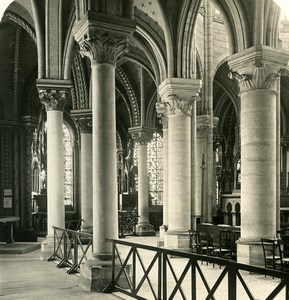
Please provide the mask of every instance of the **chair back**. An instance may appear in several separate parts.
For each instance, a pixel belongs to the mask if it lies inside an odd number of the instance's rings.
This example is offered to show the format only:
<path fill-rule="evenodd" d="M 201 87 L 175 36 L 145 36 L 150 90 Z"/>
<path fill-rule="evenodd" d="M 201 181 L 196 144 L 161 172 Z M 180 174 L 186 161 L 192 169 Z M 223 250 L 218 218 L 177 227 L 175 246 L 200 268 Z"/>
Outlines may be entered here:
<path fill-rule="evenodd" d="M 270 239 L 266 238 L 261 240 L 263 250 L 265 266 L 267 268 L 279 269 L 283 269 L 282 262 L 282 255 L 281 248 L 279 240 L 275 239 Z"/>
<path fill-rule="evenodd" d="M 282 236 L 283 252 L 283 257 L 285 258 L 289 258 L 289 235 L 284 235 Z"/>

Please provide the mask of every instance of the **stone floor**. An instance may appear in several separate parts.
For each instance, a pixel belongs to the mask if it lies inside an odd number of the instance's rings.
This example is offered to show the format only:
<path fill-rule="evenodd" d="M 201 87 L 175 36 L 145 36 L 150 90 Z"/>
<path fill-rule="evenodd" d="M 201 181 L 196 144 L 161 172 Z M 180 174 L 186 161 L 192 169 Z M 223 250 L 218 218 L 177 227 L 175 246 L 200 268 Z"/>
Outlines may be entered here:
<path fill-rule="evenodd" d="M 31 252 L 22 254 L 0 254 L 0 299 L 25 299 L 29 300 L 50 299 L 99 299 L 103 300 L 110 299 L 132 299 L 131 297 L 125 296 L 118 293 L 110 294 L 91 293 L 83 291 L 78 285 L 79 274 L 68 275 L 65 269 L 60 269 L 56 267 L 56 262 L 39 261 L 40 250 L 38 249 Z M 280 282 L 280 280 L 262 276 L 263 275 L 254 275 L 244 274 L 244 279 L 249 282 L 250 290 L 253 292 L 255 299 L 265 299 L 273 288 Z M 223 270 L 217 266 L 200 264 L 201 268 L 210 284 L 213 284 Z M 138 238 L 127 238 L 126 240 L 157 246 L 158 237 L 140 237 Z M 227 300 L 227 280 L 218 289 L 215 299 Z M 206 298 L 206 290 L 199 277 L 199 283 L 197 283 L 198 293 L 197 299 L 201 300 Z M 175 258 L 172 263 L 173 267 L 177 272 L 181 270 L 186 262 L 183 259 Z M 143 290 L 143 295 L 146 299 L 150 300 L 155 298 L 149 292 L 149 288 Z M 242 288 L 237 296 L 239 300 L 249 299 L 244 293 Z M 144 254 L 144 264 L 149 263 L 150 259 L 149 255 Z M 285 299 L 284 292 L 275 299 Z M 173 300 L 183 299 L 179 293 Z M 186 283 L 184 283 L 184 291 L 187 291 Z M 173 285 L 175 279 L 171 278 Z M 125 253 L 124 247 L 121 252 Z M 152 274 L 152 281 L 154 279 Z"/>

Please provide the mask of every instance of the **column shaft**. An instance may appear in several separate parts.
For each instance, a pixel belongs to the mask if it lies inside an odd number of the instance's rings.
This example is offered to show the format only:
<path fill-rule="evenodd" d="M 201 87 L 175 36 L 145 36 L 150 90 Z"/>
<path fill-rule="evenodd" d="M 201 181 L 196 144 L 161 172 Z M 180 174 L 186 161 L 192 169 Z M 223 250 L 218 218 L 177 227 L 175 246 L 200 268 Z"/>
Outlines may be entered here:
<path fill-rule="evenodd" d="M 242 207 L 241 219 L 242 229 L 241 235 L 242 239 L 258 240 L 262 237 L 274 237 L 276 228 L 276 130 L 276 92 L 269 90 L 251 90 L 242 94 L 241 99 L 242 106 L 241 113 L 241 129 L 242 187 L 241 191 Z"/>
<path fill-rule="evenodd" d="M 190 229 L 191 207 L 191 151 L 191 135 L 190 131 L 191 125 L 191 116 L 184 114 L 176 114 L 172 115 L 169 115 L 168 128 L 168 143 L 169 147 L 168 154 L 169 169 L 168 182 L 169 206 L 168 215 L 169 232 L 175 231 L 182 232 L 186 232 Z"/>
<path fill-rule="evenodd" d="M 117 208 L 117 185 L 116 162 L 116 128 L 115 105 L 115 68 L 113 64 L 105 63 L 92 64 L 92 97 L 93 131 L 93 244 L 95 257 L 102 257 L 111 256 L 111 243 L 106 240 L 109 238 L 118 238 Z"/>
<path fill-rule="evenodd" d="M 199 215 L 200 217 L 200 212 L 198 208 L 199 204 L 197 200 L 197 188 L 196 190 L 197 184 L 197 136 L 196 125 L 197 127 L 196 120 L 196 102 L 194 102 L 193 105 L 192 109 L 191 130 L 191 156 L 192 174 L 191 179 L 192 177 L 191 196 L 191 228 L 192 230 L 196 230 L 196 219 Z"/>
<path fill-rule="evenodd" d="M 148 189 L 149 191 L 148 183 L 147 162 L 147 144 L 143 144 L 139 143 L 138 148 L 138 179 L 139 183 L 138 194 L 138 206 L 139 224 L 146 223 L 150 222 L 149 221 L 149 209 L 148 196 L 149 196 Z"/>
<path fill-rule="evenodd" d="M 83 220 L 82 231 L 87 232 L 92 232 L 93 216 L 93 207 L 92 203 L 93 199 L 93 195 L 92 172 L 92 133 L 81 133 L 81 217 Z"/>
<path fill-rule="evenodd" d="M 63 112 L 58 110 L 54 110 L 50 111 L 47 111 L 47 180 L 47 187 L 48 191 L 47 196 L 48 196 L 47 203 L 47 225 L 48 237 L 53 237 L 54 233 L 52 226 L 55 226 L 64 228 L 65 215 L 64 204 L 64 167 L 63 144 L 63 132 L 62 128 L 63 124 Z"/>
<path fill-rule="evenodd" d="M 168 130 L 167 128 L 163 128 L 163 152 L 164 150 L 163 157 L 163 225 L 167 227 L 168 229 L 168 208 L 169 210 L 168 203 Z"/>

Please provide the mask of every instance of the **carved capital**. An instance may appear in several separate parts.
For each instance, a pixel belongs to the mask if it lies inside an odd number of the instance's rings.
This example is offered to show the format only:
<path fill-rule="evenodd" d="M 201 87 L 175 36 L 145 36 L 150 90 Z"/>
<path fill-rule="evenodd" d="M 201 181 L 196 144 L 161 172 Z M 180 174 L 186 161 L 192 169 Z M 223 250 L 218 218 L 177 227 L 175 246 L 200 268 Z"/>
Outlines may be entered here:
<path fill-rule="evenodd" d="M 139 127 L 135 127 L 129 128 L 129 132 L 133 140 L 137 142 L 141 145 L 146 145 L 151 140 L 153 135 L 155 131 L 155 128 L 153 128 L 142 126 L 137 126 Z"/>
<path fill-rule="evenodd" d="M 193 79 L 173 78 L 167 78 L 159 87 L 159 94 L 163 103 L 164 103 L 167 110 L 167 114 L 187 114 L 191 115 L 192 110 L 194 101 L 198 101 L 200 99 L 199 94 L 201 87 L 201 81 Z"/>
<path fill-rule="evenodd" d="M 68 99 L 70 95 L 71 83 L 71 81 L 67 80 L 44 79 L 38 79 L 37 82 L 37 86 L 41 103 L 45 105 L 46 111 L 50 111 L 55 110 L 64 111 L 65 107 L 68 102 Z"/>
<path fill-rule="evenodd" d="M 163 129 L 167 129 L 168 127 L 168 121 L 167 112 L 167 108 L 165 103 L 158 102 L 157 101 L 156 106 L 157 117 L 160 118 L 161 122 L 162 126 L 163 124 Z"/>
<path fill-rule="evenodd" d="M 90 109 L 86 109 L 84 110 L 72 110 L 70 113 L 73 118 L 77 124 L 77 125 L 79 129 L 80 133 L 92 133 L 92 110 Z"/>
<path fill-rule="evenodd" d="M 64 111 L 64 109 L 67 103 L 67 91 L 47 90 L 39 90 L 39 95 L 41 103 L 45 105 L 46 111 L 51 111 L 55 110 Z"/>
<path fill-rule="evenodd" d="M 280 49 L 276 49 L 268 46 L 261 45 L 257 45 L 235 54 L 228 58 L 228 64 L 231 71 L 229 75 L 232 78 L 236 79 L 239 85 L 241 93 L 253 89 L 268 89 L 273 91 L 277 91 L 280 76 L 287 72 L 288 58 L 288 52 Z"/>
<path fill-rule="evenodd" d="M 210 119 L 209 115 L 200 115 L 198 116 L 197 117 L 197 121 L 196 125 L 197 129 L 198 138 L 204 137 L 206 138 L 210 130 Z"/>
<path fill-rule="evenodd" d="M 272 73 L 268 74 L 270 75 L 266 75 L 265 69 L 265 65 L 264 64 L 260 64 L 254 66 L 252 75 L 248 74 L 240 74 L 237 72 L 231 72 L 229 73 L 229 77 L 236 80 L 239 86 L 240 92 L 241 93 L 249 90 L 256 89 L 266 89 L 277 90 L 278 86 L 278 82 L 281 75 L 282 70 L 278 71 L 280 72 Z"/>
<path fill-rule="evenodd" d="M 99 63 L 110 63 L 115 65 L 119 57 L 124 54 L 128 52 L 128 46 L 129 48 L 128 40 L 127 36 L 118 35 L 113 33 L 108 32 L 98 31 L 92 36 L 83 40 L 80 44 L 80 53 L 82 57 L 86 56 L 90 59 L 92 64 Z"/>
<path fill-rule="evenodd" d="M 86 117 L 82 118 L 76 120 L 78 121 L 76 121 L 78 125 L 80 132 L 81 133 L 87 134 L 91 134 L 92 132 L 92 118 Z"/>
<path fill-rule="evenodd" d="M 167 103 L 168 109 L 168 114 L 184 114 L 191 115 L 194 100 L 192 98 L 183 100 L 178 97 L 179 96 L 173 95 L 169 95 L 166 100 L 163 100 Z"/>

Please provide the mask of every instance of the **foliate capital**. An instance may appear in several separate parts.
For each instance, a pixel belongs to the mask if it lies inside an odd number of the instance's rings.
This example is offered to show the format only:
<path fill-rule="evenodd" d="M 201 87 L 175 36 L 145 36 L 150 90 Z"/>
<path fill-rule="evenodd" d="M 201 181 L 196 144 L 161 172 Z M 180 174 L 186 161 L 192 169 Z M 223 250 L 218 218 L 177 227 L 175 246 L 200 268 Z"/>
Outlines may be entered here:
<path fill-rule="evenodd" d="M 264 63 L 259 65 L 255 65 L 253 69 L 253 73 L 251 74 L 240 74 L 237 72 L 232 72 L 232 70 L 229 74 L 229 78 L 231 79 L 235 79 L 239 85 L 240 93 L 242 93 L 249 90 L 262 89 L 268 89 L 277 91 L 279 79 L 283 70 L 279 70 L 278 72 L 271 73 L 267 75 L 265 71 L 265 67 Z"/>
<path fill-rule="evenodd" d="M 68 92 L 67 91 L 47 90 L 39 90 L 39 95 L 41 103 L 45 105 L 46 111 L 64 111 L 65 107 L 68 102 L 67 100 L 68 96 Z"/>
<path fill-rule="evenodd" d="M 176 95 L 170 95 L 164 100 L 167 104 L 168 108 L 168 114 L 184 114 L 191 115 L 193 106 L 194 100 L 193 98 L 189 99 L 185 99 L 183 100 Z"/>
<path fill-rule="evenodd" d="M 91 109 L 88 109 L 84 110 L 75 110 L 71 111 L 71 115 L 77 124 L 79 129 L 80 133 L 84 133 L 91 134 L 92 132 L 92 111 Z"/>
<path fill-rule="evenodd" d="M 38 79 L 36 83 L 37 85 L 38 90 L 41 103 L 45 105 L 46 111 L 58 110 L 59 111 L 64 111 L 65 107 L 68 103 L 68 99 L 70 95 L 71 84 L 70 80 L 45 79 L 44 79 Z"/>
<path fill-rule="evenodd" d="M 166 104 L 161 102 L 158 102 L 157 101 L 156 106 L 157 117 L 160 118 L 162 125 L 163 125 L 163 129 L 167 129 L 168 128 L 168 124 L 167 109 Z"/>
<path fill-rule="evenodd" d="M 76 123 L 77 122 L 80 132 L 80 133 L 87 134 L 91 134 L 92 132 L 92 118 L 87 117 L 83 117 L 85 118 L 77 119 Z"/>
<path fill-rule="evenodd" d="M 80 53 L 82 57 L 86 56 L 90 59 L 92 64 L 99 63 L 110 63 L 115 65 L 119 57 L 124 54 L 128 52 L 129 43 L 128 42 L 128 37 L 124 35 L 117 35 L 113 33 L 109 32 L 97 31 L 94 35 L 89 37 L 85 39 L 80 42 Z"/>
<path fill-rule="evenodd" d="M 148 127 L 144 126 L 140 126 L 136 127 L 133 127 L 128 130 L 133 140 L 134 140 L 140 144 L 141 145 L 145 145 L 150 142 L 155 131 L 156 131 L 155 128 Z"/>
<path fill-rule="evenodd" d="M 199 94 L 201 89 L 201 81 L 194 79 L 172 78 L 167 78 L 159 87 L 159 94 L 161 98 L 162 103 L 164 103 L 167 109 L 167 114 L 181 114 L 179 113 L 191 115 L 192 110 L 193 106 L 193 102 L 200 100 Z"/>
<path fill-rule="evenodd" d="M 241 93 L 249 90 L 260 89 L 267 89 L 277 91 L 280 76 L 284 74 L 288 73 L 288 57 L 289 53 L 281 49 L 277 49 L 262 45 L 258 45 L 233 55 L 228 60 L 228 64 L 230 69 L 229 78 L 237 80 Z"/>

